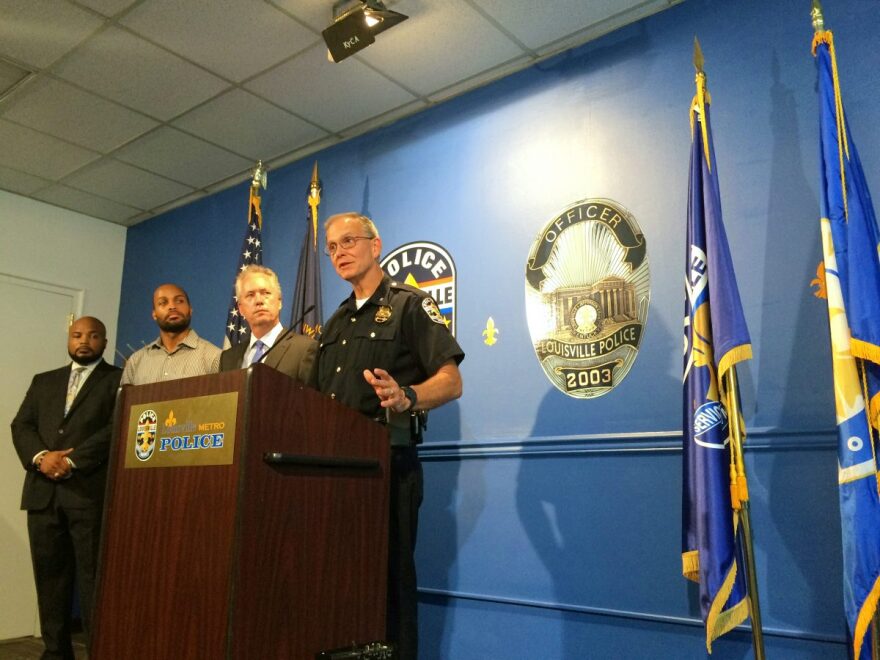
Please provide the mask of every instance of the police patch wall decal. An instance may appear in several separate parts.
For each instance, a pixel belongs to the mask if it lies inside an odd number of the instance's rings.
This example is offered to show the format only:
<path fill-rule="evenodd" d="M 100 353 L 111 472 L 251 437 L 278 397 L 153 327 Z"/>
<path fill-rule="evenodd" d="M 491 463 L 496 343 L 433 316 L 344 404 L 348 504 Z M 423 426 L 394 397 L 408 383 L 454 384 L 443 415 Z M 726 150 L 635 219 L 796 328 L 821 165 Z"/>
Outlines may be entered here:
<path fill-rule="evenodd" d="M 449 253 L 439 244 L 422 241 L 402 245 L 389 252 L 380 262 L 381 268 L 394 280 L 419 288 L 432 297 L 436 304 L 425 310 L 436 322 L 445 324 L 454 337 L 455 330 L 456 272 L 455 265 Z"/>
<path fill-rule="evenodd" d="M 613 200 L 595 198 L 576 202 L 549 221 L 536 238 L 527 260 L 525 289 L 527 322 L 534 350 L 547 378 L 562 392 L 576 398 L 594 398 L 607 393 L 623 380 L 636 359 L 648 311 L 650 295 L 650 277 L 645 238 L 631 213 Z"/>

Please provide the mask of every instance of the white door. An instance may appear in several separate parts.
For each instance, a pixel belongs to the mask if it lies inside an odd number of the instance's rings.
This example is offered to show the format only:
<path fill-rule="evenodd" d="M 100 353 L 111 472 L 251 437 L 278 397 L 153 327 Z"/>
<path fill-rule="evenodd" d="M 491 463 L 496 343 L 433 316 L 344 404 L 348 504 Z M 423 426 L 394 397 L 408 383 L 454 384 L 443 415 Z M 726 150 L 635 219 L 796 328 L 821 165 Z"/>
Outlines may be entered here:
<path fill-rule="evenodd" d="M 0 464 L 0 586 L 0 640 L 39 634 L 35 591 L 26 526 L 26 512 L 19 510 L 24 471 L 12 444 L 10 424 L 16 414 L 34 374 L 62 366 L 69 361 L 66 349 L 68 325 L 82 307 L 82 291 L 45 283 L 36 282 L 0 273 L 0 298 L 4 307 L 3 332 L 4 340 L 0 349 Z"/>

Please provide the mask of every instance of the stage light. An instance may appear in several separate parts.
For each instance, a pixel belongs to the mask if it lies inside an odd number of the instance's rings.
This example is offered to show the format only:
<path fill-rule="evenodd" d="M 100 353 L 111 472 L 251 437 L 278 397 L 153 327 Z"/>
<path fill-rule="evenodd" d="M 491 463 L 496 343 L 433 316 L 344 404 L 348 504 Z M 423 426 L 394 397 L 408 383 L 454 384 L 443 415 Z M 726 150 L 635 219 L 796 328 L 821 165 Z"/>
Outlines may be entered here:
<path fill-rule="evenodd" d="M 331 59 L 337 63 L 374 43 L 376 35 L 407 19 L 406 15 L 388 9 L 381 0 L 342 0 L 333 6 L 333 24 L 322 32 L 323 37 L 328 48 Z"/>

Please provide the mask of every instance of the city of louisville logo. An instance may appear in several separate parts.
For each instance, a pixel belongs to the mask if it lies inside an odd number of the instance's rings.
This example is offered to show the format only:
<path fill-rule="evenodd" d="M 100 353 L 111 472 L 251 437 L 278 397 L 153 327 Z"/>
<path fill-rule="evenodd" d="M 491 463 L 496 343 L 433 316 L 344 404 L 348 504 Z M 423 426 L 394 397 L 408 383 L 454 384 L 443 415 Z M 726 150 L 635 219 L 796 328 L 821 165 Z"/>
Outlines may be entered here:
<path fill-rule="evenodd" d="M 456 270 L 454 262 L 446 249 L 435 243 L 421 241 L 404 244 L 389 252 L 380 262 L 380 266 L 394 281 L 417 287 L 432 297 L 437 306 L 424 308 L 434 321 L 441 322 L 436 316 L 437 309 L 443 322 L 455 336 L 456 282 Z"/>
<path fill-rule="evenodd" d="M 536 238 L 528 258 L 525 287 L 527 324 L 536 355 L 548 379 L 562 392 L 576 398 L 594 398 L 607 393 L 623 380 L 636 359 L 649 307 L 650 278 L 645 239 L 632 214 L 616 202 L 606 199 L 586 199 L 571 205 L 549 221 Z"/>
<path fill-rule="evenodd" d="M 156 412 L 152 410 L 145 410 L 138 418 L 135 441 L 135 452 L 138 459 L 142 461 L 146 461 L 152 456 L 154 451 L 157 432 L 157 427 L 158 417 Z"/>

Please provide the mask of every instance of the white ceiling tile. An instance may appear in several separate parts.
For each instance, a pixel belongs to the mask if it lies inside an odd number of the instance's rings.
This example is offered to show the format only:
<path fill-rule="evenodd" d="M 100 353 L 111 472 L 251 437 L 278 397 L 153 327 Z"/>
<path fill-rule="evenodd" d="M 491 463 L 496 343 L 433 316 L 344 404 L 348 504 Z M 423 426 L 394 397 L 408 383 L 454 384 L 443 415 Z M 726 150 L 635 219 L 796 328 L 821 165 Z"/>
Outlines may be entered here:
<path fill-rule="evenodd" d="M 43 77 L 20 88 L 0 106 L 0 113 L 3 117 L 49 134 L 64 138 L 85 147 L 106 153 L 156 126 L 157 122 L 145 116 L 80 90 L 65 82 L 53 78 Z"/>
<path fill-rule="evenodd" d="M 336 131 L 413 101 L 415 97 L 407 91 L 352 57 L 338 64 L 328 61 L 326 45 L 322 42 L 301 55 L 246 83 L 246 87 L 282 106 L 332 131 Z"/>
<path fill-rule="evenodd" d="M 175 200 L 167 204 L 150 209 L 147 217 L 151 217 L 176 208 L 182 207 L 206 196 L 208 193 L 201 191 L 197 191 Z"/>
<path fill-rule="evenodd" d="M 249 160 L 170 127 L 164 127 L 138 139 L 115 153 L 114 157 L 180 182 L 196 187 L 203 187 L 249 167 L 254 163 Z"/>
<path fill-rule="evenodd" d="M 561 38 L 546 42 L 535 49 L 536 54 L 542 59 L 559 53 L 596 39 L 623 27 L 637 22 L 684 0 L 650 0 L 640 3 L 634 3 L 630 0 L 619 0 L 616 13 L 612 8 L 604 19 L 597 18 L 596 22 L 591 22 L 582 26 L 579 30 Z"/>
<path fill-rule="evenodd" d="M 62 207 L 74 210 L 87 215 L 120 224 L 125 224 L 125 221 L 139 214 L 139 210 L 129 206 L 121 204 L 72 188 L 60 184 L 56 184 L 33 195 L 34 198 Z"/>
<path fill-rule="evenodd" d="M 422 95 L 426 95 L 522 55 L 523 50 L 463 0 L 448 0 L 430 3 L 423 0 L 404 0 L 393 7 L 397 11 L 409 15 L 409 19 L 378 35 L 374 44 L 360 53 L 360 57 L 395 80 Z"/>
<path fill-rule="evenodd" d="M 23 126 L 0 119 L 0 164 L 11 168 L 48 179 L 56 180 L 98 158 L 99 154 L 65 142 Z"/>
<path fill-rule="evenodd" d="M 116 28 L 108 28 L 73 53 L 55 68 L 57 75 L 146 114 L 164 120 L 170 119 L 217 94 L 228 86 L 224 81 L 126 31 Z"/>
<path fill-rule="evenodd" d="M 0 99 L 6 94 L 15 86 L 20 84 L 27 78 L 34 75 L 30 70 L 17 65 L 0 58 Z M 2 112 L 2 106 L 0 106 L 0 112 Z"/>
<path fill-rule="evenodd" d="M 333 0 L 0 0 L 0 57 L 41 72 L 0 103 L 0 187 L 28 195 L 51 195 L 58 202 L 129 225 L 245 179 L 258 157 L 277 167 L 465 92 L 673 5 L 682 0 L 550 0 L 540 5 L 531 0 L 387 0 L 387 5 L 411 18 L 378 36 L 375 44 L 338 65 L 328 62 L 320 31 L 330 25 Z M 98 202 L 68 188 L 44 190 L 60 179 L 69 186 L 144 212 L 125 219 L 125 208 L 95 207 Z M 97 153 L 120 145 L 121 156 L 139 167 Z M 13 84 L 21 72 L 0 70 L 0 85 Z M 243 90 L 229 83 L 250 77 Z M 154 120 L 173 122 L 176 128 L 158 127 Z"/>
<path fill-rule="evenodd" d="M 105 158 L 100 161 L 65 179 L 65 184 L 115 201 L 142 209 L 150 209 L 181 197 L 192 192 L 192 188 L 109 158 Z"/>
<path fill-rule="evenodd" d="M 265 163 L 270 171 L 280 168 L 292 162 L 297 161 L 310 155 L 332 146 L 342 141 L 342 138 L 336 135 L 331 135 L 315 143 L 301 149 L 287 153 L 267 163 Z"/>
<path fill-rule="evenodd" d="M 392 123 L 398 119 L 408 116 L 427 108 L 430 104 L 420 99 L 409 104 L 394 109 L 386 113 L 372 117 L 364 122 L 347 128 L 340 132 L 342 137 L 348 138 L 363 134 L 375 129 Z"/>
<path fill-rule="evenodd" d="M 11 168 L 0 166 L 0 189 L 2 189 L 28 196 L 31 195 L 38 190 L 52 184 L 49 181 Z"/>
<path fill-rule="evenodd" d="M 522 56 L 462 81 L 441 89 L 429 96 L 431 103 L 439 103 L 512 74 L 521 70 L 534 62 L 534 58 L 528 54 Z"/>
<path fill-rule="evenodd" d="M 103 24 L 104 20 L 87 11 L 58 0 L 0 0 L 0 53 L 37 68 L 45 68 L 75 46 Z"/>
<path fill-rule="evenodd" d="M 140 5 L 122 19 L 121 23 L 147 38 L 172 50 L 222 76 L 237 81 L 264 70 L 321 39 L 320 35 L 303 26 L 271 5 L 251 0 L 150 0 Z"/>
<path fill-rule="evenodd" d="M 80 4 L 88 7 L 108 17 L 113 16 L 135 3 L 139 0 L 77 0 Z"/>
<path fill-rule="evenodd" d="M 556 0 L 551 5 L 536 5 L 534 0 L 470 0 L 483 9 L 530 49 L 536 50 L 547 44 L 578 32 L 589 26 L 646 4 L 645 0 Z"/>
<path fill-rule="evenodd" d="M 330 0 L 266 0 L 271 4 L 276 6 L 294 16 L 301 22 L 307 25 L 317 32 L 321 31 L 332 23 L 332 8 L 334 3 Z M 392 1 L 387 1 L 385 5 L 393 5 Z"/>
<path fill-rule="evenodd" d="M 313 142 L 327 135 L 326 131 L 304 121 L 277 107 L 243 90 L 235 89 L 212 100 L 174 121 L 174 125 L 252 159 L 266 160 Z"/>

